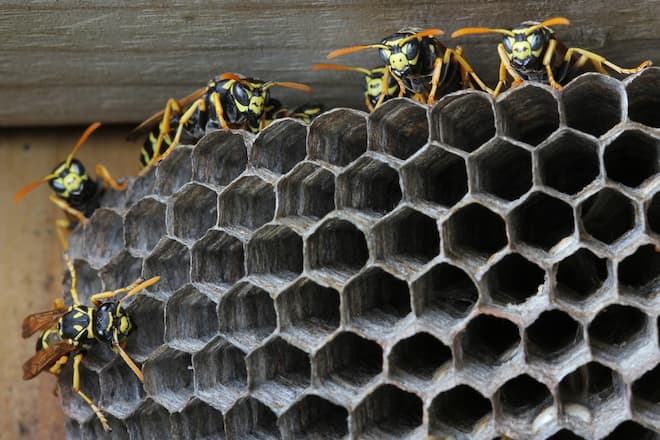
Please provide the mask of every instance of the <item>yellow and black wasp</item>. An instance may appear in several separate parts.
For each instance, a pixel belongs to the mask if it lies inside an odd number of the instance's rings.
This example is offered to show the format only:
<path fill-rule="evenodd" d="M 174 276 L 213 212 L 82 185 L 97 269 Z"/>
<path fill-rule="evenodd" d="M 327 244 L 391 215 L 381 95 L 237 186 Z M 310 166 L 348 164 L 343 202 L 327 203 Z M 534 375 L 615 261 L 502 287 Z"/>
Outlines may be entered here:
<path fill-rule="evenodd" d="M 32 314 L 25 318 L 22 325 L 22 335 L 24 339 L 42 330 L 37 343 L 37 353 L 23 365 L 23 380 L 33 379 L 44 370 L 58 376 L 62 367 L 68 362 L 69 358 L 73 357 L 73 390 L 88 404 L 100 421 L 106 431 L 111 431 L 107 420 L 101 411 L 88 395 L 80 390 L 80 364 L 87 350 L 97 343 L 107 344 L 118 353 L 142 383 L 144 379 L 142 372 L 124 350 L 125 340 L 132 328 L 131 320 L 122 307 L 122 302 L 160 280 L 159 275 L 143 282 L 140 278 L 130 285 L 116 290 L 98 293 L 90 297 L 93 307 L 81 305 L 76 287 L 76 277 L 73 263 L 67 259 L 67 264 L 71 277 L 71 286 L 70 291 L 73 302 L 73 306 L 65 307 L 61 299 L 55 300 L 53 310 Z M 123 293 L 127 294 L 117 302 L 109 300 Z"/>
<path fill-rule="evenodd" d="M 287 109 L 278 99 L 270 98 L 264 106 L 261 129 L 263 129 L 275 120 L 289 117 L 292 118 L 301 120 L 308 124 L 315 118 L 325 111 L 325 107 L 320 104 L 304 104 L 294 108 L 295 109 Z"/>
<path fill-rule="evenodd" d="M 499 80 L 496 88 L 492 91 L 493 95 L 498 95 L 506 82 L 507 74 L 513 78 L 513 87 L 525 80 L 544 82 L 559 90 L 560 88 L 582 71 L 586 64 L 590 63 L 597 72 L 609 75 L 604 66 L 620 74 L 628 74 L 635 73 L 650 65 L 651 61 L 645 61 L 635 68 L 629 69 L 619 67 L 598 54 L 579 48 L 565 46 L 556 36 L 550 26 L 561 25 L 569 25 L 570 21 L 563 17 L 554 17 L 541 22 L 527 21 L 510 29 L 497 29 L 478 27 L 463 28 L 453 32 L 452 37 L 457 37 L 466 35 L 488 33 L 496 33 L 505 35 L 501 43 L 496 47 L 500 59 Z"/>
<path fill-rule="evenodd" d="M 98 181 L 91 178 L 80 161 L 75 159 L 75 155 L 90 135 L 101 125 L 98 121 L 89 126 L 81 136 L 66 160 L 57 165 L 52 172 L 41 179 L 29 184 L 17 193 L 13 199 L 15 203 L 22 199 L 25 195 L 42 184 L 47 182 L 54 193 L 50 195 L 50 200 L 65 212 L 67 219 L 56 220 L 56 229 L 64 250 L 67 246 L 62 230 L 72 229 L 78 223 L 85 224 L 86 220 L 99 206 L 100 198 L 104 191 L 103 187 Z M 119 183 L 115 181 L 103 165 L 97 164 L 95 169 L 97 176 L 115 190 L 124 190 L 127 183 Z"/>
<path fill-rule="evenodd" d="M 143 150 L 141 159 L 146 169 L 165 158 L 171 151 L 173 146 L 177 145 L 187 136 L 196 140 L 210 130 L 233 128 L 245 129 L 255 133 L 264 128 L 264 109 L 270 98 L 269 89 L 275 86 L 285 87 L 310 92 L 311 88 L 302 84 L 291 82 L 264 81 L 252 78 L 244 78 L 232 73 L 225 73 L 210 80 L 206 87 L 201 88 L 179 101 L 169 99 L 164 110 L 147 119 L 134 130 L 132 137 L 159 121 L 158 135 L 153 131 Z M 176 133 L 174 137 L 169 137 L 176 124 Z"/>
<path fill-rule="evenodd" d="M 390 75 L 388 69 L 382 66 L 370 69 L 359 67 L 355 67 L 329 63 L 320 63 L 312 66 L 312 70 L 333 70 L 358 72 L 363 74 L 363 92 L 365 105 L 371 113 L 384 102 L 394 97 L 400 96 L 408 96 L 421 101 L 421 95 L 411 96 L 407 90 L 401 95 L 399 84 L 392 74 Z"/>
<path fill-rule="evenodd" d="M 327 58 L 332 59 L 347 54 L 368 49 L 378 49 L 380 57 L 389 73 L 394 76 L 400 87 L 399 96 L 403 96 L 407 89 L 413 96 L 421 94 L 427 103 L 432 103 L 438 98 L 448 93 L 473 86 L 473 80 L 479 88 L 490 91 L 462 55 L 462 48 L 450 49 L 444 46 L 436 37 L 445 33 L 439 29 L 432 29 L 406 28 L 385 38 L 379 43 L 338 49 L 328 54 Z"/>

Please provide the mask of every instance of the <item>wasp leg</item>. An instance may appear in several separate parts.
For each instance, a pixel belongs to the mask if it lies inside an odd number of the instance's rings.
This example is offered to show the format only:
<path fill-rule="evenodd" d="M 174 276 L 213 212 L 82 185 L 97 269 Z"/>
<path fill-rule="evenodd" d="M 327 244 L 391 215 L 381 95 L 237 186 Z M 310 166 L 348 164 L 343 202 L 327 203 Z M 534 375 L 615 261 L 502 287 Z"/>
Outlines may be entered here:
<path fill-rule="evenodd" d="M 399 92 L 397 96 L 398 97 L 403 97 L 407 89 L 401 78 L 396 75 L 393 74 L 388 66 L 386 69 L 386 73 L 387 71 L 397 82 L 399 86 Z"/>
<path fill-rule="evenodd" d="M 463 88 L 467 89 L 469 88 L 473 88 L 473 86 L 469 78 L 470 76 L 466 69 L 461 68 L 461 81 Z M 462 46 L 458 45 L 457 45 L 454 50 L 455 54 L 463 58 L 463 50 Z"/>
<path fill-rule="evenodd" d="M 553 55 L 555 52 L 557 43 L 555 39 L 551 39 L 548 44 L 543 58 L 542 63 L 546 70 L 550 86 L 558 90 L 562 90 L 562 86 L 555 80 L 554 75 L 551 64 Z"/>
<path fill-rule="evenodd" d="M 367 97 L 367 104 L 371 112 L 372 112 L 377 108 L 384 102 L 386 94 L 388 93 L 388 88 L 390 72 L 389 69 L 385 69 L 382 79 L 381 94 L 378 100 L 375 105 L 376 106 L 371 106 L 370 102 Z M 401 83 L 399 83 L 399 84 L 401 88 Z M 399 96 L 402 96 L 400 92 Z M 403 88 L 399 90 L 404 90 Z"/>
<path fill-rule="evenodd" d="M 73 208 L 65 201 L 59 198 L 55 194 L 51 194 L 49 198 L 56 205 L 61 209 L 67 213 L 75 217 L 77 221 L 84 225 L 86 222 L 84 215 L 79 211 Z"/>
<path fill-rule="evenodd" d="M 450 59 L 450 55 L 447 49 L 443 57 L 443 58 L 438 57 L 434 62 L 434 66 L 433 71 L 431 82 L 431 89 L 428 96 L 427 100 L 427 104 L 433 104 L 435 100 L 435 96 L 438 86 L 443 65 L 446 65 Z"/>
<path fill-rule="evenodd" d="M 106 418 L 98 407 L 94 403 L 85 393 L 80 390 L 80 363 L 84 355 L 80 353 L 74 356 L 73 371 L 73 383 L 72 387 L 74 392 L 75 392 L 82 398 L 84 399 L 91 408 L 101 423 L 105 431 L 111 431 L 111 429 Z"/>
<path fill-rule="evenodd" d="M 221 102 L 219 94 L 217 92 L 213 92 L 210 97 L 211 101 L 213 105 L 219 120 L 222 129 L 228 129 L 229 127 L 227 123 L 224 118 L 224 111 Z"/>
<path fill-rule="evenodd" d="M 126 189 L 127 185 L 127 182 L 118 183 L 110 174 L 106 167 L 98 163 L 95 168 L 96 174 L 108 184 L 112 189 L 119 191 Z"/>
<path fill-rule="evenodd" d="M 511 65 L 505 48 L 501 42 L 497 47 L 498 54 L 501 60 L 499 80 L 497 86 L 493 92 L 493 96 L 497 96 L 506 82 L 506 74 L 508 73 L 513 79 L 512 86 L 518 85 L 522 82 L 522 78 L 517 74 Z"/>
<path fill-rule="evenodd" d="M 163 143 L 166 136 L 169 136 L 171 128 L 171 121 L 173 113 L 181 113 L 181 108 L 178 102 L 173 98 L 169 98 L 166 103 L 162 118 L 159 124 L 159 134 L 156 140 L 156 144 L 153 149 L 151 157 L 147 162 L 144 168 L 140 171 L 139 175 L 145 174 L 150 168 L 161 160 L 162 160 L 161 153 Z M 141 154 L 148 156 L 145 150 L 143 149 Z"/>
<path fill-rule="evenodd" d="M 623 68 L 611 62 L 605 58 L 595 53 L 579 48 L 569 48 L 566 53 L 564 59 L 565 63 L 571 60 L 573 53 L 577 53 L 588 59 L 596 69 L 599 72 L 608 75 L 608 72 L 603 68 L 603 64 L 605 65 L 614 71 L 621 74 L 633 74 L 638 72 L 652 64 L 650 60 L 643 61 L 638 67 L 627 69 L 628 68 Z"/>
<path fill-rule="evenodd" d="M 487 92 L 493 95 L 493 90 L 486 85 L 479 77 L 471 66 L 467 61 L 462 55 L 462 48 L 459 46 L 457 46 L 456 50 L 446 49 L 446 52 L 448 52 L 452 55 L 454 60 L 460 64 L 462 75 L 467 78 L 467 74 L 473 79 L 482 90 Z"/>
<path fill-rule="evenodd" d="M 96 306 L 100 305 L 102 300 L 110 299 L 124 292 L 127 292 L 133 289 L 141 283 L 142 279 L 138 278 L 138 279 L 128 286 L 114 290 L 97 293 L 90 297 L 90 301 Z"/>
<path fill-rule="evenodd" d="M 64 253 L 68 251 L 68 243 L 67 239 L 70 228 L 70 224 L 69 220 L 65 219 L 59 219 L 55 221 L 55 229 Z"/>
<path fill-rule="evenodd" d="M 144 383 L 144 376 L 141 370 L 124 350 L 118 340 L 117 333 L 115 333 L 115 339 L 113 343 L 113 348 L 121 357 L 142 383 Z"/>
<path fill-rule="evenodd" d="M 72 259 L 65 257 L 65 262 L 69 271 L 71 279 L 71 283 L 70 292 L 74 305 L 79 305 L 80 303 L 79 296 L 76 285 L 77 283 L 77 278 Z"/>
<path fill-rule="evenodd" d="M 174 149 L 178 144 L 182 135 L 182 133 L 186 123 L 188 123 L 197 109 L 204 111 L 205 109 L 205 102 L 203 98 L 201 98 L 196 100 L 180 118 L 178 127 L 176 135 L 169 147 L 165 152 L 156 159 L 155 158 L 155 163 L 159 162 L 165 159 Z"/>

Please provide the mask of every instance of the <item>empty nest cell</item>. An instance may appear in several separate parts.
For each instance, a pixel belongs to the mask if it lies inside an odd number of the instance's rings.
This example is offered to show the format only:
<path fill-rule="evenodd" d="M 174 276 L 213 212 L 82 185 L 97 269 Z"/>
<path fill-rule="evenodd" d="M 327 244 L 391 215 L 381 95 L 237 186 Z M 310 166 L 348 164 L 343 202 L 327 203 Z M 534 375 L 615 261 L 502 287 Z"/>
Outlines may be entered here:
<path fill-rule="evenodd" d="M 492 414 L 492 406 L 490 401 L 480 393 L 468 385 L 462 384 L 438 394 L 433 400 L 429 408 L 429 433 L 440 438 L 467 438 L 472 435 L 477 435 L 479 431 L 488 421 Z"/>
<path fill-rule="evenodd" d="M 553 398 L 547 387 L 527 374 L 523 374 L 507 381 L 498 391 L 496 395 L 502 410 L 502 415 L 515 421 L 515 424 L 520 427 L 522 423 L 532 424 L 535 418 L 545 409 L 553 404 Z"/>
<path fill-rule="evenodd" d="M 166 326 L 165 339 L 171 347 L 190 352 L 201 348 L 218 332 L 218 324 L 216 312 L 216 303 L 193 287 L 189 285 L 184 287 L 173 295 L 166 305 Z"/>
<path fill-rule="evenodd" d="M 654 194 L 649 203 L 646 211 L 647 217 L 647 223 L 650 230 L 656 234 L 660 235 L 660 190 Z"/>
<path fill-rule="evenodd" d="M 562 97 L 567 125 L 582 132 L 598 137 L 604 134 L 620 122 L 623 116 L 622 95 L 623 91 L 619 82 L 613 78 L 604 75 L 590 74 L 579 77 L 573 81 L 563 90 Z"/>
<path fill-rule="evenodd" d="M 573 406 L 578 405 L 588 408 L 592 412 L 598 412 L 606 408 L 616 401 L 620 400 L 624 385 L 620 376 L 613 370 L 597 362 L 592 361 L 577 368 L 563 378 L 559 384 L 559 398 L 566 414 L 572 416 L 577 409 Z"/>
<path fill-rule="evenodd" d="M 630 295 L 650 301 L 654 300 L 660 292 L 660 254 L 652 244 L 640 246 L 634 253 L 628 256 L 619 263 L 618 268 L 618 275 L 620 290 L 625 295 Z"/>
<path fill-rule="evenodd" d="M 105 264 L 122 250 L 124 233 L 123 220 L 121 216 L 112 210 L 104 208 L 96 209 L 85 225 L 84 232 L 85 254 L 89 262 L 98 267 Z"/>
<path fill-rule="evenodd" d="M 164 343 L 165 324 L 164 323 L 165 303 L 144 294 L 139 294 L 135 298 L 128 306 L 126 310 L 132 321 L 134 328 L 129 335 L 126 346 L 126 350 L 133 360 L 137 362 L 142 362 L 145 360 Z"/>
<path fill-rule="evenodd" d="M 300 439 L 307 439 L 311 438 L 326 439 L 343 439 L 348 433 L 348 410 L 316 395 L 312 394 L 304 397 L 283 414 L 279 420 L 279 424 L 283 438 Z"/>
<path fill-rule="evenodd" d="M 130 417 L 126 419 L 126 427 L 129 434 L 129 438 L 142 438 L 165 439 L 171 437 L 170 430 L 171 428 L 168 411 L 151 399 L 146 399 L 140 406 Z"/>
<path fill-rule="evenodd" d="M 242 439 L 258 439 L 268 440 L 281 438 L 277 425 L 277 416 L 268 406 L 256 399 L 248 396 L 241 399 L 231 408 L 227 411 L 225 419 L 227 435 L 231 438 Z"/>
<path fill-rule="evenodd" d="M 432 111 L 431 116 L 433 132 L 432 138 L 437 139 L 450 146 L 460 149 L 469 153 L 477 149 L 495 135 L 495 118 L 491 99 L 484 94 L 466 93 L 440 102 Z"/>
<path fill-rule="evenodd" d="M 303 238 L 288 227 L 280 225 L 266 225 L 256 231 L 248 243 L 247 248 L 247 270 L 249 274 L 259 274 L 270 277 L 277 277 L 289 282 L 297 277 L 303 270 Z"/>
<path fill-rule="evenodd" d="M 538 361 L 546 363 L 560 364 L 565 356 L 569 356 L 576 351 L 579 346 L 583 344 L 584 339 L 582 326 L 565 312 L 556 309 L 544 311 L 529 327 L 525 329 L 525 342 L 526 352 L 531 362 Z"/>
<path fill-rule="evenodd" d="M 451 349 L 430 334 L 425 332 L 421 332 L 407 338 L 398 341 L 389 354 L 389 366 L 390 374 L 400 380 L 406 381 L 410 378 L 421 381 L 431 381 L 439 377 L 451 367 L 452 357 Z"/>
<path fill-rule="evenodd" d="M 232 287 L 221 299 L 218 309 L 220 324 L 220 331 L 227 339 L 247 348 L 252 348 L 259 344 L 276 329 L 277 319 L 274 303 L 269 293 L 262 289 L 246 282 L 241 282 Z"/>
<path fill-rule="evenodd" d="M 245 275 L 243 243 L 235 237 L 219 230 L 210 230 L 203 238 L 196 242 L 191 251 L 192 261 L 191 277 L 193 282 L 202 283 L 217 288 L 227 288 Z"/>
<path fill-rule="evenodd" d="M 514 304 L 522 304 L 530 298 L 543 292 L 543 286 L 545 282 L 545 271 L 538 266 L 517 253 L 513 253 L 504 256 L 503 258 L 490 268 L 484 277 L 484 284 L 492 301 L 497 304 L 503 305 Z"/>
<path fill-rule="evenodd" d="M 107 264 L 100 269 L 98 274 L 101 278 L 104 290 L 115 290 L 129 285 L 140 277 L 142 269 L 142 259 L 134 257 L 124 249 L 122 252 L 115 257 Z M 130 298 L 122 304 L 129 304 L 134 298 Z"/>
<path fill-rule="evenodd" d="M 76 288 L 81 304 L 86 305 L 91 305 L 90 297 L 93 295 L 102 291 L 102 284 L 99 276 L 99 272 L 91 266 L 86 260 L 76 259 L 73 264 L 76 275 Z M 72 304 L 72 299 L 70 295 L 71 279 L 70 272 L 67 270 L 64 275 L 63 283 L 64 287 L 64 298 L 66 306 Z"/>
<path fill-rule="evenodd" d="M 633 408 L 640 413 L 646 414 L 653 419 L 657 420 L 660 409 L 660 363 L 652 369 L 646 372 L 632 384 L 632 398 Z"/>
<path fill-rule="evenodd" d="M 64 413 L 81 424 L 96 417 L 88 404 L 77 394 L 72 390 L 73 376 L 73 366 L 71 361 L 62 368 L 58 378 L 58 389 L 61 395 Z M 99 374 L 82 365 L 80 368 L 80 386 L 82 391 L 86 394 L 95 402 L 99 402 L 100 392 Z"/>
<path fill-rule="evenodd" d="M 353 163 L 337 177 L 337 202 L 338 208 L 351 208 L 381 215 L 393 210 L 402 198 L 402 194 L 397 171 L 382 160 L 370 157 L 362 157 Z"/>
<path fill-rule="evenodd" d="M 253 231 L 273 219 L 275 211 L 275 194 L 273 186 L 269 183 L 256 176 L 244 176 L 234 181 L 221 192 L 218 201 L 218 226 L 238 227 L 249 231 Z"/>
<path fill-rule="evenodd" d="M 172 434 L 174 438 L 180 439 L 209 440 L 225 440 L 225 432 L 223 418 L 223 414 L 205 403 L 197 400 L 194 400 L 187 405 L 185 409 L 180 412 L 172 414 L 171 419 Z"/>
<path fill-rule="evenodd" d="M 250 161 L 252 165 L 258 168 L 264 168 L 278 174 L 284 174 L 291 170 L 294 166 L 305 158 L 306 152 L 307 126 L 300 122 L 292 119 L 287 119 L 279 121 L 275 121 L 269 125 L 259 133 L 252 146 Z"/>
<path fill-rule="evenodd" d="M 540 179 L 543 183 L 565 194 L 573 195 L 578 193 L 597 178 L 600 173 L 600 166 L 598 146 L 595 141 L 579 132 L 571 130 L 562 130 L 538 151 Z"/>
<path fill-rule="evenodd" d="M 320 219 L 335 208 L 334 196 L 335 192 L 335 182 L 334 175 L 329 171 L 309 162 L 302 162 L 277 183 L 277 217 L 289 217 L 300 216 Z"/>
<path fill-rule="evenodd" d="M 191 367 L 191 355 L 186 353 L 166 347 L 144 363 L 143 370 L 145 379 L 144 388 L 151 398 L 172 412 L 183 410 L 193 393 L 193 371 Z"/>
<path fill-rule="evenodd" d="M 490 256 L 506 246 L 508 242 L 504 220 L 498 214 L 479 204 L 473 203 L 455 211 L 444 224 L 443 233 L 443 240 L 451 253 L 458 258 L 472 262 L 485 262 Z"/>
<path fill-rule="evenodd" d="M 426 110 L 423 106 L 408 99 L 392 99 L 384 103 L 369 116 L 369 149 L 379 151 L 403 160 L 409 158 L 425 145 L 429 137 L 429 129 Z"/>
<path fill-rule="evenodd" d="M 183 240 L 188 240 L 192 241 L 200 238 L 212 227 L 216 224 L 217 218 L 217 193 L 214 191 L 202 185 L 192 183 L 185 186 L 172 197 L 172 230 L 175 236 Z"/>
<path fill-rule="evenodd" d="M 468 190 L 468 179 L 465 159 L 434 144 L 431 144 L 404 164 L 400 170 L 404 187 L 406 198 L 414 202 L 426 202 L 449 208 L 462 199 Z"/>
<path fill-rule="evenodd" d="M 651 440 L 657 439 L 657 432 L 647 428 L 635 422 L 628 420 L 620 424 L 609 434 L 602 440 L 623 440 L 628 439 Z"/>
<path fill-rule="evenodd" d="M 626 86 L 628 97 L 628 116 L 631 120 L 651 127 L 660 128 L 660 69 L 654 68 L 647 68 L 633 78 Z"/>
<path fill-rule="evenodd" d="M 505 319 L 483 314 L 471 320 L 465 329 L 460 335 L 460 343 L 465 367 L 475 366 L 479 369 L 489 369 L 502 365 L 515 356 L 520 345 L 520 331 L 515 324 Z"/>
<path fill-rule="evenodd" d="M 348 109 L 335 109 L 322 114 L 313 120 L 309 128 L 308 143 L 308 157 L 313 160 L 318 160 L 341 167 L 345 166 L 355 160 L 367 150 L 367 121 L 364 113 Z"/>
<path fill-rule="evenodd" d="M 421 399 L 414 394 L 406 392 L 391 384 L 380 385 L 380 386 L 366 397 L 355 409 L 352 418 L 354 434 L 361 438 L 403 438 L 413 434 L 422 423 L 423 415 L 423 404 Z"/>
<path fill-rule="evenodd" d="M 124 418 L 129 416 L 139 405 L 145 395 L 142 384 L 135 374 L 118 355 L 114 360 L 103 369 L 100 375 L 100 384 L 101 398 L 99 402 L 101 407 L 107 412 L 118 418 Z M 86 392 L 86 386 L 82 385 L 81 389 Z"/>
<path fill-rule="evenodd" d="M 475 168 L 474 187 L 476 191 L 492 195 L 506 201 L 512 201 L 517 199 L 527 192 L 532 186 L 532 162 L 531 153 L 523 148 L 503 139 L 498 138 L 486 145 L 471 157 L 470 161 Z"/>
<path fill-rule="evenodd" d="M 148 279 L 154 276 L 161 276 L 160 280 L 149 289 L 152 291 L 160 293 L 171 294 L 189 281 L 190 263 L 190 253 L 187 247 L 183 244 L 175 240 L 168 238 L 163 238 L 154 249 L 150 255 L 144 260 L 144 278 Z"/>
<path fill-rule="evenodd" d="M 248 160 L 245 142 L 242 136 L 231 131 L 221 130 L 209 133 L 201 139 L 195 148 L 192 155 L 193 171 L 193 179 L 199 182 L 222 186 L 227 185 L 239 176 L 246 168 Z"/>
<path fill-rule="evenodd" d="M 592 348 L 595 352 L 614 360 L 621 360 L 623 356 L 628 356 L 640 346 L 646 342 L 647 336 L 648 317 L 641 311 L 631 306 L 617 304 L 613 304 L 602 310 L 589 325 L 588 330 Z"/>
<path fill-rule="evenodd" d="M 554 246 L 567 237 L 571 236 L 574 232 L 574 218 L 571 206 L 560 200 L 541 192 L 534 192 L 511 213 L 511 231 L 516 240 L 546 251 L 551 251 Z"/>
<path fill-rule="evenodd" d="M 607 259 L 598 257 L 588 249 L 581 248 L 558 263 L 556 270 L 556 294 L 557 298 L 565 300 L 571 303 L 578 304 L 588 300 L 598 292 L 607 280 L 609 275 Z"/>
<path fill-rule="evenodd" d="M 604 158 L 605 170 L 609 179 L 627 186 L 635 188 L 640 186 L 649 178 L 660 172 L 660 139 L 651 136 L 640 130 L 625 130 L 620 134 L 605 147 Z"/>
<path fill-rule="evenodd" d="M 158 200 L 153 198 L 144 198 L 129 209 L 125 217 L 125 227 L 124 236 L 127 248 L 139 255 L 145 255 L 152 251 L 161 238 L 166 234 L 166 205 Z"/>
<path fill-rule="evenodd" d="M 501 118 L 505 135 L 535 147 L 544 140 L 559 127 L 559 104 L 553 95 L 548 89 L 531 83 L 527 83 L 510 91 L 497 102 L 497 110 Z"/>
<path fill-rule="evenodd" d="M 179 190 L 182 186 L 191 181 L 192 177 L 192 162 L 191 155 L 193 150 L 191 146 L 186 146 L 178 145 L 164 160 L 159 163 L 156 172 L 155 190 L 157 194 L 164 196 L 168 196 L 173 194 Z"/>
<path fill-rule="evenodd" d="M 607 244 L 611 244 L 620 238 L 635 227 L 636 216 L 634 203 L 619 191 L 611 188 L 605 188 L 584 201 L 579 208 L 580 222 L 585 231 L 594 238 Z"/>

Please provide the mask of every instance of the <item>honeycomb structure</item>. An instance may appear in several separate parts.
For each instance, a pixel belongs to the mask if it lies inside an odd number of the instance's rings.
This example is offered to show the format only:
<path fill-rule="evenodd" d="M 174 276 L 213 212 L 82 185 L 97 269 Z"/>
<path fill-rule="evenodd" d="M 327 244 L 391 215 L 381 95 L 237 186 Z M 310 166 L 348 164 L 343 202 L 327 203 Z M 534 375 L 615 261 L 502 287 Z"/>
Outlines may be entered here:
<path fill-rule="evenodd" d="M 652 439 L 660 432 L 660 214 L 660 69 L 650 68 L 622 82 L 596 73 L 578 77 L 561 92 L 530 82 L 494 98 L 477 91 L 456 92 L 430 107 L 403 98 L 391 100 L 369 115 L 352 109 L 332 109 L 308 125 L 291 119 L 278 120 L 256 136 L 238 130 L 208 133 L 196 146 L 181 146 L 148 174 L 130 182 L 128 191 L 109 194 L 84 229 L 78 228 L 71 237 L 71 253 L 78 271 L 80 296 L 128 284 L 137 277 L 162 276 L 160 282 L 132 299 L 127 308 L 136 326 L 127 343 L 127 352 L 144 367 L 143 387 L 120 358 L 101 347 L 91 351 L 83 363 L 81 386 L 107 414 L 114 432 L 106 435 L 88 406 L 70 391 L 71 367 L 64 370 L 61 381 L 69 438 L 167 439 L 311 439 L 494 438 L 504 435 L 513 439 Z"/>

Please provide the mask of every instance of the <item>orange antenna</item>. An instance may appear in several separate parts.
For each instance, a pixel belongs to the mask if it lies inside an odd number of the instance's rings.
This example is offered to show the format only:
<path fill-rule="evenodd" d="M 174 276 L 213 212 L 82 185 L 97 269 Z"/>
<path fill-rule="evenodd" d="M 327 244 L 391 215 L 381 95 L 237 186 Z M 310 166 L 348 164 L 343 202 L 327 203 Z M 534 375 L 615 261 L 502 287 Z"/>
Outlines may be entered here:
<path fill-rule="evenodd" d="M 219 80 L 234 80 L 240 82 L 242 82 L 244 79 L 233 73 L 224 73 L 220 75 Z"/>
<path fill-rule="evenodd" d="M 31 183 L 16 193 L 13 199 L 13 202 L 16 203 L 22 199 L 26 194 L 30 192 L 36 188 L 40 185 L 47 182 L 52 179 L 56 178 L 59 175 L 55 174 L 50 174 L 37 181 Z"/>
<path fill-rule="evenodd" d="M 370 75 L 371 71 L 365 68 L 348 66 L 330 63 L 321 63 L 315 64 L 310 69 L 314 71 L 321 70 L 327 70 L 348 71 L 352 71 L 362 73 L 366 75 Z"/>
<path fill-rule="evenodd" d="M 380 49 L 388 49 L 388 46 L 381 44 L 370 44 L 372 45 L 367 45 L 348 47 L 339 49 L 332 52 L 327 55 L 327 59 L 331 59 L 351 53 L 373 48 Z"/>
<path fill-rule="evenodd" d="M 308 86 L 303 84 L 292 82 L 272 82 L 268 81 L 263 87 L 264 91 L 274 86 L 279 86 L 303 91 L 307 93 L 311 93 L 312 89 Z"/>
<path fill-rule="evenodd" d="M 489 33 L 494 33 L 503 34 L 509 36 L 516 36 L 511 30 L 505 29 L 499 29 L 480 27 L 469 27 L 467 28 L 462 28 L 452 33 L 451 36 L 453 38 L 466 35 L 478 34 Z"/>
<path fill-rule="evenodd" d="M 558 25 L 570 25 L 570 21 L 563 17 L 554 17 L 532 26 L 524 31 L 526 35 L 528 35 L 537 30 L 543 27 L 548 27 Z"/>
<path fill-rule="evenodd" d="M 440 35 L 444 35 L 444 31 L 440 29 L 427 29 L 420 31 L 401 40 L 399 44 L 401 44 L 409 41 L 413 39 L 431 36 Z"/>

